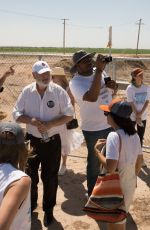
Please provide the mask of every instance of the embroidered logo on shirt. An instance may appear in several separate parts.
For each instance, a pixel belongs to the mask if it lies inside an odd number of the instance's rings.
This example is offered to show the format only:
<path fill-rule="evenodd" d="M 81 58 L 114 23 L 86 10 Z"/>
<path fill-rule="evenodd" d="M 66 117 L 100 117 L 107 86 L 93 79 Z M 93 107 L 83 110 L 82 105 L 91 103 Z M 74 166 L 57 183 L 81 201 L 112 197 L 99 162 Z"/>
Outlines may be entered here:
<path fill-rule="evenodd" d="M 49 108 L 53 108 L 55 104 L 54 105 L 54 101 L 49 101 L 48 100 L 47 105 Z"/>

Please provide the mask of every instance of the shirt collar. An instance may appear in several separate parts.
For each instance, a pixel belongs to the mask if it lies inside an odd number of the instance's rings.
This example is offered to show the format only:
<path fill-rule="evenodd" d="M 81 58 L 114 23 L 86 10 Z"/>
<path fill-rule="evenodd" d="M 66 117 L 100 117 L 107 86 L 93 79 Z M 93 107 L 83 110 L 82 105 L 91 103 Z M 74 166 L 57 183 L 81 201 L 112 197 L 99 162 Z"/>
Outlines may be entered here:
<path fill-rule="evenodd" d="M 32 92 L 37 91 L 36 86 L 36 82 L 33 83 Z"/>
<path fill-rule="evenodd" d="M 52 89 L 51 85 L 52 85 L 50 81 L 49 86 L 48 84 L 46 91 L 45 89 L 45 93 L 47 91 L 51 92 L 49 91 L 52 91 Z M 33 83 L 32 92 L 33 92 L 37 91 L 36 82 Z"/>

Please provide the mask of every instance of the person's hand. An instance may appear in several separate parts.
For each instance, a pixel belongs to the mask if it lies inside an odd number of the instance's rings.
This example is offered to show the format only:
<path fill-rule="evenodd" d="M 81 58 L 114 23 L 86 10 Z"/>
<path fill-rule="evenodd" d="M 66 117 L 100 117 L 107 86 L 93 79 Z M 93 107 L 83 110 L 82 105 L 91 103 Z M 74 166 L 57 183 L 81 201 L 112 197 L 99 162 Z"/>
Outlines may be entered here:
<path fill-rule="evenodd" d="M 136 117 L 136 122 L 139 126 L 143 126 L 143 125 L 141 117 Z"/>
<path fill-rule="evenodd" d="M 113 80 L 111 80 L 106 83 L 106 87 L 110 88 L 114 90 L 117 90 L 118 88 L 118 84 Z"/>
<path fill-rule="evenodd" d="M 43 122 L 43 123 L 47 129 L 48 130 L 54 127 L 53 121 L 46 121 L 48 122 Z"/>
<path fill-rule="evenodd" d="M 39 132 L 42 134 L 46 132 L 47 132 L 47 127 L 46 122 L 40 122 L 38 126 L 37 127 Z"/>
<path fill-rule="evenodd" d="M 98 53 L 95 64 L 96 69 L 101 71 L 101 72 L 105 69 L 106 63 L 104 60 L 104 59 L 103 55 L 99 54 Z"/>
<path fill-rule="evenodd" d="M 32 118 L 30 124 L 37 127 L 41 125 L 41 121 L 35 118 Z"/>
<path fill-rule="evenodd" d="M 106 139 L 98 139 L 98 140 L 95 145 L 94 148 L 96 152 L 97 153 L 101 152 L 101 151 L 103 147 L 106 143 Z"/>
<path fill-rule="evenodd" d="M 136 114 L 136 118 L 141 118 L 142 114 L 141 110 L 140 112 L 137 112 Z"/>
<path fill-rule="evenodd" d="M 15 66 L 13 65 L 11 66 L 10 66 L 8 70 L 4 73 L 4 76 L 7 77 L 11 75 L 14 75 L 15 71 L 13 67 Z"/>

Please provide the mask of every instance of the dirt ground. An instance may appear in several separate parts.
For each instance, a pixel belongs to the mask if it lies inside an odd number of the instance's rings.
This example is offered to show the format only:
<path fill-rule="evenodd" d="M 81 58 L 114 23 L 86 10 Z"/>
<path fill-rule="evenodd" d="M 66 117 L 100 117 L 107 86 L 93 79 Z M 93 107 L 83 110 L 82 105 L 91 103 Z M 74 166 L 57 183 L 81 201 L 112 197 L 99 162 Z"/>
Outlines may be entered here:
<path fill-rule="evenodd" d="M 86 162 L 87 152 L 85 142 L 80 148 L 74 151 L 68 156 L 67 167 L 68 168 L 67 173 L 63 176 L 59 176 L 59 185 L 57 195 L 57 203 L 54 210 L 55 221 L 47 228 L 43 226 L 42 196 L 42 182 L 39 183 L 39 193 L 38 206 L 32 217 L 32 230 L 43 230 L 47 229 L 54 230 L 85 230 L 83 229 L 92 230 L 105 230 L 106 228 L 105 224 L 97 222 L 86 216 L 82 210 L 86 201 L 85 195 L 86 189 Z M 150 230 L 150 153 L 144 152 L 144 156 L 147 167 L 143 167 L 138 177 L 137 186 L 134 202 L 130 210 L 127 223 L 127 230 Z M 0 57 L 0 65 L 3 72 L 9 66 L 12 64 L 16 64 L 15 68 L 16 72 L 14 76 L 6 81 L 4 92 L 0 96 L 0 111 L 4 111 L 8 114 L 5 120 L 11 120 L 11 114 L 12 108 L 21 89 L 24 86 L 33 80 L 31 74 L 31 67 L 35 60 L 31 58 L 21 60 L 20 57 L 14 57 L 8 60 L 4 57 Z M 131 63 L 119 62 L 116 68 L 118 79 L 130 81 L 128 76 L 132 67 L 140 66 L 145 69 L 147 83 L 150 83 L 149 78 L 149 70 L 150 64 L 144 63 Z M 70 63 L 65 60 L 61 62 L 61 65 L 65 67 L 67 71 Z M 149 123 L 148 123 L 146 136 L 147 134 L 146 143 L 149 143 Z M 52 65 L 56 65 L 60 64 L 60 61 L 53 60 Z M 123 96 L 122 90 L 117 93 L 122 96 Z M 79 116 L 79 110 L 78 112 L 78 118 Z M 40 177 L 40 170 L 39 175 Z"/>

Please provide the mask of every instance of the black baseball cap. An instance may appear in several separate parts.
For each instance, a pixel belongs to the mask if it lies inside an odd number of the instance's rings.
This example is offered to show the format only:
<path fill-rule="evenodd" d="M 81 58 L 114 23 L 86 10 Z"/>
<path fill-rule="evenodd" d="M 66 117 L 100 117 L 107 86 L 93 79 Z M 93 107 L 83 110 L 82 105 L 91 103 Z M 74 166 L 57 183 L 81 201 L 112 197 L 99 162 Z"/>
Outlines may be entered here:
<path fill-rule="evenodd" d="M 123 100 L 119 98 L 115 98 L 117 99 L 113 99 L 109 105 L 100 105 L 100 109 L 106 112 L 109 112 L 119 117 L 125 118 L 127 119 L 128 117 L 129 119 L 132 112 L 132 108 L 130 104 L 126 101 Z"/>

